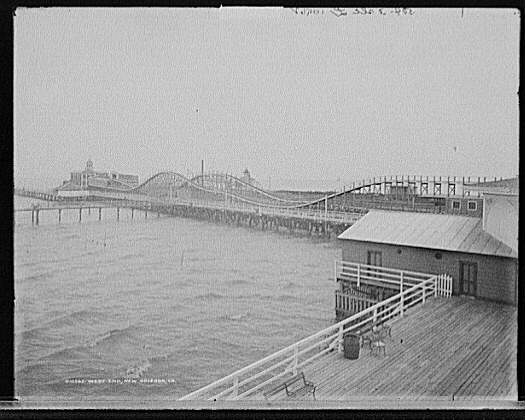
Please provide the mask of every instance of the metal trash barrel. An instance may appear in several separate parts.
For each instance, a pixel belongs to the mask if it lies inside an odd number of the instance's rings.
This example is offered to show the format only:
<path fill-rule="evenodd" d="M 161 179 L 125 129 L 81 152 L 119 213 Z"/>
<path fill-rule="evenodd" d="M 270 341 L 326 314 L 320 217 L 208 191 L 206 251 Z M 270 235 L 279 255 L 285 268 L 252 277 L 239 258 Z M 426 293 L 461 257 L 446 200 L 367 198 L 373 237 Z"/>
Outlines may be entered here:
<path fill-rule="evenodd" d="M 343 340 L 344 357 L 348 359 L 355 360 L 359 358 L 360 346 L 359 340 L 359 336 L 355 334 L 348 333 L 344 335 Z"/>

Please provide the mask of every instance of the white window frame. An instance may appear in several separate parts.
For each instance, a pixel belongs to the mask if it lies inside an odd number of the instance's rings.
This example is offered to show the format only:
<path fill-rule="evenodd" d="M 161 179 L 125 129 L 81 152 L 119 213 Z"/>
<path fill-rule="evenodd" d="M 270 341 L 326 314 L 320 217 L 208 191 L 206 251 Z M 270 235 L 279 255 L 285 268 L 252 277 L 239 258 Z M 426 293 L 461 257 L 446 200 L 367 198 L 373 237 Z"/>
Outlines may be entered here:
<path fill-rule="evenodd" d="M 467 210 L 470 211 L 477 211 L 478 207 L 478 205 L 477 201 L 469 200 L 467 204 Z M 471 204 L 474 204 L 474 208 L 470 208 Z"/>

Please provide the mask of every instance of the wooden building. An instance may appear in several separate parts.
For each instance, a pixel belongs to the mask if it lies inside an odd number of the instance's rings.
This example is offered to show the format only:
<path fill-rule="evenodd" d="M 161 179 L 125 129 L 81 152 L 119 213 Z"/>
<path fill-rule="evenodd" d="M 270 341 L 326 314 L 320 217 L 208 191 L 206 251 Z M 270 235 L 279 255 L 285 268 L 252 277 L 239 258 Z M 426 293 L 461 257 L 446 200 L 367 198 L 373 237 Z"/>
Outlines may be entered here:
<path fill-rule="evenodd" d="M 484 218 L 455 215 L 431 214 L 372 210 L 338 237 L 342 245 L 342 257 L 343 261 L 435 274 L 445 273 L 453 277 L 453 295 L 467 295 L 516 305 L 518 276 L 517 249 L 512 244 L 508 244 L 483 229 Z"/>

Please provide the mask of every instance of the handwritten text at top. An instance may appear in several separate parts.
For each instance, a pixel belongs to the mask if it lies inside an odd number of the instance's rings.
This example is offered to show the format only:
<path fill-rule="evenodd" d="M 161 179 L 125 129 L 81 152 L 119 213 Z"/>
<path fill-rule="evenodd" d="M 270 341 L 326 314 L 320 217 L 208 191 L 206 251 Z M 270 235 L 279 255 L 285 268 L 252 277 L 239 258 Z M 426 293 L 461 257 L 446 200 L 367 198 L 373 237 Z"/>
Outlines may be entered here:
<path fill-rule="evenodd" d="M 415 10 L 411 8 L 332 8 L 328 9 L 320 8 L 291 8 L 292 12 L 296 14 L 305 16 L 330 14 L 337 17 L 357 15 L 379 15 L 386 16 L 390 15 L 399 16 L 412 16 L 415 14 Z"/>

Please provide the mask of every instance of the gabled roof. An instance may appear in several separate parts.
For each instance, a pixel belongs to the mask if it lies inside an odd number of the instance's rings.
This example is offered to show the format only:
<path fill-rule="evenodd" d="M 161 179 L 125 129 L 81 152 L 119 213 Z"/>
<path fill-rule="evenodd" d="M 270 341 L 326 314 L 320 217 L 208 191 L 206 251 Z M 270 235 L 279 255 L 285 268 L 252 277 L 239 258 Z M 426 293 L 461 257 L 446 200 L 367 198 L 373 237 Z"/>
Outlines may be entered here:
<path fill-rule="evenodd" d="M 482 220 L 479 218 L 463 216 L 420 213 L 371 210 L 337 238 L 344 240 L 351 240 L 444 250 L 478 254 L 517 258 L 517 252 L 482 229 Z"/>

